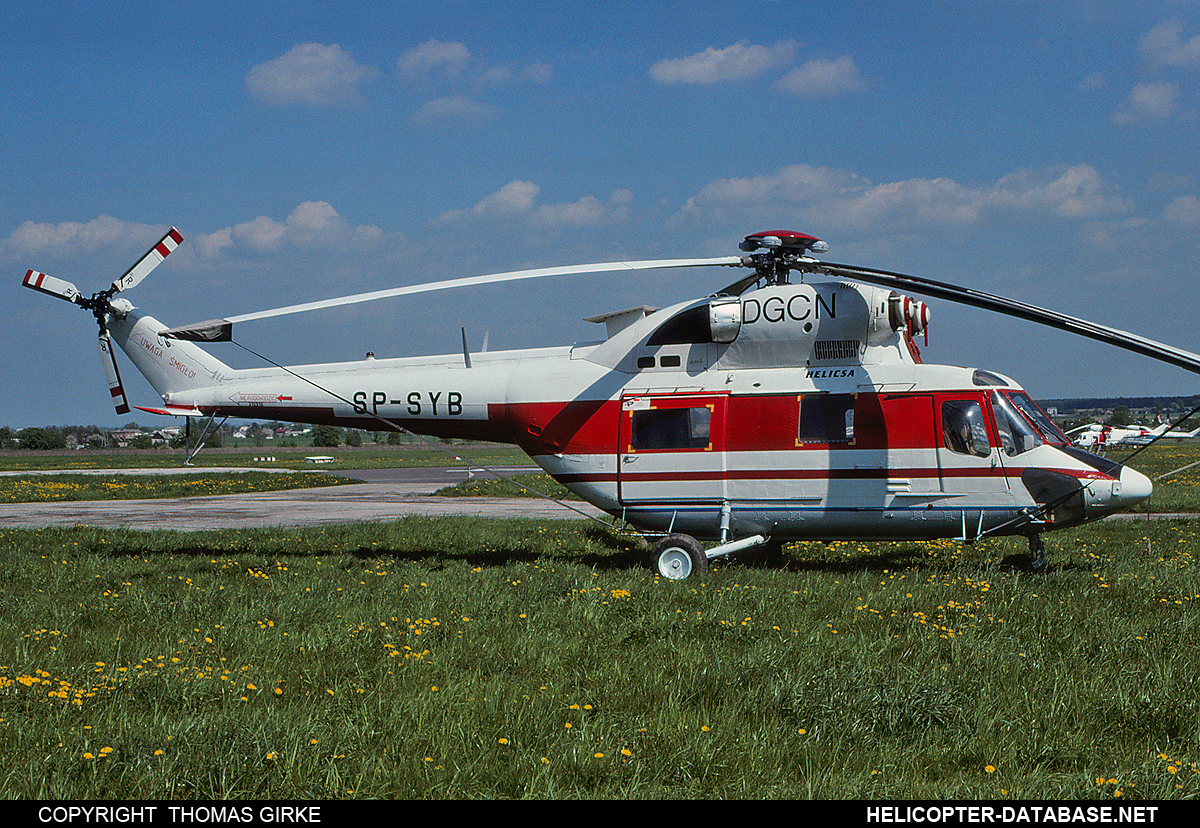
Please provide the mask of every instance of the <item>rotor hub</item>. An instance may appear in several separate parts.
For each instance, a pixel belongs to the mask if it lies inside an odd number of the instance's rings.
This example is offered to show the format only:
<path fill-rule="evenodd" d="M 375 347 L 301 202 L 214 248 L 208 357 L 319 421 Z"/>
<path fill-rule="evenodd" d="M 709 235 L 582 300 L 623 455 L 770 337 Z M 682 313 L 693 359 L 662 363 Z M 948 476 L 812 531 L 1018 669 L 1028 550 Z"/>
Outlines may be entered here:
<path fill-rule="evenodd" d="M 741 250 L 752 254 L 744 259 L 745 266 L 754 268 L 760 279 L 767 285 L 789 284 L 788 273 L 793 270 L 803 272 L 817 261 L 807 254 L 828 252 L 828 243 L 810 235 L 793 231 L 778 230 L 756 233 L 745 237 L 739 246 Z"/>

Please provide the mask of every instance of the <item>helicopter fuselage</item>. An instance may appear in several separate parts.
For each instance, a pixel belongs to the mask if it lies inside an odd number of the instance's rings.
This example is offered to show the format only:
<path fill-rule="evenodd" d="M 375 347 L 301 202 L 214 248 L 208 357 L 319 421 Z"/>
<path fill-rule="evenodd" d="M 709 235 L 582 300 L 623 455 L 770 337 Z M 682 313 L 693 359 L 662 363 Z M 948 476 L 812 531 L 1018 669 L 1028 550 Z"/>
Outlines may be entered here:
<path fill-rule="evenodd" d="M 883 288 L 835 281 L 772 285 L 737 296 L 713 296 L 658 311 L 643 307 L 595 318 L 607 325 L 608 339 L 564 347 L 234 370 L 194 344 L 159 337 L 165 325 L 131 310 L 109 319 L 110 333 L 160 393 L 169 411 L 335 425 L 372 431 L 405 430 L 430 436 L 507 442 L 519 446 L 545 471 L 592 504 L 650 534 L 685 533 L 704 540 L 761 535 L 781 539 L 925 539 L 1037 533 L 1102 517 L 1150 496 L 1150 481 L 1136 472 L 1074 448 L 1015 382 L 992 372 L 923 363 L 914 336 L 928 324 L 928 308 Z"/>

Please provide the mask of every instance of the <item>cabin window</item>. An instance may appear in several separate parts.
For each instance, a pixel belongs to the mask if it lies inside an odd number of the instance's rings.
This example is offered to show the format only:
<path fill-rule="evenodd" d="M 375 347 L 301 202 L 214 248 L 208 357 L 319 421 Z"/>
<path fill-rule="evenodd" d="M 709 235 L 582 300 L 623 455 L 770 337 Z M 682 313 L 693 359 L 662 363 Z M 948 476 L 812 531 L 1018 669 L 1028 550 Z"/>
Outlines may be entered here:
<path fill-rule="evenodd" d="M 707 449 L 711 442 L 710 432 L 712 409 L 708 406 L 688 408 L 669 408 L 632 411 L 631 450 L 696 449 Z"/>
<path fill-rule="evenodd" d="M 799 443 L 844 443 L 852 441 L 854 437 L 854 420 L 855 398 L 853 394 L 815 394 L 801 397 L 800 404 L 798 437 Z"/>
<path fill-rule="evenodd" d="M 991 450 L 981 404 L 974 400 L 954 400 L 943 402 L 941 409 L 944 445 L 956 453 L 981 457 L 990 457 Z"/>

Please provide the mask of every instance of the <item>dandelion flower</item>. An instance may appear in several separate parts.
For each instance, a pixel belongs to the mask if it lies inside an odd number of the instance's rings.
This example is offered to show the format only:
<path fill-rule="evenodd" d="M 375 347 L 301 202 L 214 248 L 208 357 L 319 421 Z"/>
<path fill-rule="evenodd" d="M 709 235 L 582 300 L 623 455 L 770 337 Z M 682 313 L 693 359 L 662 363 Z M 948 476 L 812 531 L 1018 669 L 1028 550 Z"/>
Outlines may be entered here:
<path fill-rule="evenodd" d="M 988 764 L 990 765 L 985 766 L 984 770 L 988 773 L 990 774 L 995 772 L 996 768 L 992 765 Z"/>

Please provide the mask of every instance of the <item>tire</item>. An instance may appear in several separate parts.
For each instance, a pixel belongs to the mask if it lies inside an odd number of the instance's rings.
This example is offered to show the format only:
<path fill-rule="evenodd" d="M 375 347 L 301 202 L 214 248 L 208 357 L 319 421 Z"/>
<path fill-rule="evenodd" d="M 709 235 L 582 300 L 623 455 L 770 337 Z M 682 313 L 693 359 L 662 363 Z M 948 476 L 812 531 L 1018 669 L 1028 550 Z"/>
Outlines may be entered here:
<path fill-rule="evenodd" d="M 652 549 L 650 558 L 651 568 L 660 576 L 670 580 L 685 580 L 693 575 L 706 573 L 708 566 L 708 559 L 702 546 L 696 539 L 684 534 L 671 534 L 659 541 Z"/>

